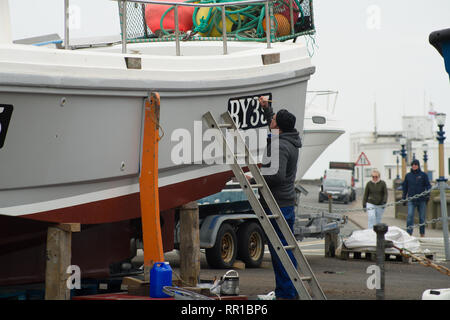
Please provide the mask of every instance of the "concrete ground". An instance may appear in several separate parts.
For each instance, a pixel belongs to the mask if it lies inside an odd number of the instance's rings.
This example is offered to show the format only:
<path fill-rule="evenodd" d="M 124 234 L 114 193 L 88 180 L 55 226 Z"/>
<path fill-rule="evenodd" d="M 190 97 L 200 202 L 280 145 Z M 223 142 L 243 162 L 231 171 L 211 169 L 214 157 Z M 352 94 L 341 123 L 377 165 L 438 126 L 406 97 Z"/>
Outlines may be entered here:
<path fill-rule="evenodd" d="M 382 222 L 390 226 L 396 226 L 405 230 L 406 230 L 406 221 L 402 219 L 395 219 L 395 206 L 390 206 L 385 209 L 383 216 Z M 356 213 L 347 213 L 350 220 L 362 229 L 367 228 L 367 214 L 362 212 L 358 212 Z M 429 228 L 427 226 L 426 229 L 425 234 L 427 238 L 431 238 L 442 237 L 442 230 Z M 349 205 L 349 208 L 355 208 L 362 207 L 361 194 L 362 190 L 357 190 L 357 200 L 353 202 Z M 394 202 L 394 194 L 393 190 L 389 190 L 388 195 L 388 203 Z M 415 228 L 413 232 L 413 236 L 419 237 L 419 229 Z"/>
<path fill-rule="evenodd" d="M 368 273 L 368 267 L 376 263 L 362 259 L 354 259 L 344 260 L 324 257 L 324 239 L 307 238 L 299 243 L 325 294 L 329 300 L 375 300 L 376 289 L 368 289 L 367 282 L 372 273 Z M 450 277 L 430 267 L 426 267 L 417 263 L 385 262 L 385 298 L 391 300 L 414 300 L 421 299 L 423 292 L 428 289 L 450 288 Z M 275 284 L 273 271 L 269 252 L 266 250 L 261 268 L 238 270 L 240 293 L 246 295 L 251 299 L 257 299 L 257 295 L 266 294 L 274 290 Z M 436 251 L 438 255 L 435 262 L 450 269 L 450 261 L 443 261 L 444 255 L 442 231 L 426 228 L 426 238 L 419 239 L 423 249 L 428 248 L 432 251 Z M 349 221 L 341 230 L 341 239 L 348 237 L 355 230 L 367 228 L 367 216 L 363 211 L 354 213 L 344 213 L 349 217 Z M 204 254 L 202 254 L 200 280 L 211 280 L 223 276 L 227 270 L 215 269 L 209 269 Z M 309 192 L 308 196 L 302 198 L 302 203 L 309 206 L 322 207 L 329 207 L 325 203 L 318 204 L 318 185 L 303 185 Z M 389 207 L 384 214 L 382 222 L 390 226 L 396 226 L 405 229 L 407 223 L 403 220 L 395 219 L 393 207 Z M 166 260 L 169 261 L 174 271 L 174 279 L 176 279 L 179 269 L 179 258 L 177 250 L 166 254 Z M 333 207 L 341 209 L 361 208 L 361 194 L 357 191 L 357 200 L 347 205 L 335 203 Z M 394 196 L 390 195 L 388 202 L 392 202 Z M 413 236 L 418 236 L 418 230 L 414 230 Z"/>
<path fill-rule="evenodd" d="M 445 255 L 443 233 L 441 229 L 433 229 L 427 226 L 425 229 L 425 238 L 421 238 L 419 234 L 419 227 L 414 228 L 412 235 L 419 240 L 422 249 L 428 249 L 436 254 L 434 261 L 441 261 L 445 260 Z M 383 215 L 382 222 L 390 226 L 396 226 L 406 231 L 406 220 L 395 218 L 395 206 L 391 206 L 386 208 Z M 363 229 L 367 228 L 367 214 L 364 212 L 351 212 L 346 214 L 350 221 L 360 228 Z M 361 194 L 361 190 L 358 190 L 357 195 L 357 200 L 348 206 L 352 209 L 362 207 Z M 392 190 L 389 190 L 388 199 L 388 203 L 394 202 L 394 194 Z"/>

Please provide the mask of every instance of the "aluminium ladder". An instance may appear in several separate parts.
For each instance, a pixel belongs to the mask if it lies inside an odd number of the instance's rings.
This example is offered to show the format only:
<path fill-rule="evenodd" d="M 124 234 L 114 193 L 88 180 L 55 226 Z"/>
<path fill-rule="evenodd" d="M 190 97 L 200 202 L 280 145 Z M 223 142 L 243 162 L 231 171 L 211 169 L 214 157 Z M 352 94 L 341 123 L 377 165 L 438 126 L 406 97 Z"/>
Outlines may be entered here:
<path fill-rule="evenodd" d="M 226 149 L 227 160 L 232 160 L 232 163 L 229 162 L 235 176 L 246 194 L 251 205 L 258 219 L 281 262 L 298 293 L 299 299 L 304 300 L 309 300 L 313 299 L 322 300 L 327 300 L 313 272 L 299 247 L 296 239 L 288 225 L 265 180 L 263 177 L 257 164 L 254 160 L 244 140 L 230 114 L 226 112 L 221 115 L 223 122 L 222 124 L 218 124 L 210 112 L 206 112 L 203 116 L 209 127 L 215 129 L 219 130 L 223 143 Z M 221 128 L 234 130 L 234 134 L 237 138 L 238 149 L 240 144 L 244 150 L 236 154 L 230 146 Z M 246 164 L 257 184 L 251 184 L 245 175 L 237 159 L 243 156 L 245 157 Z M 272 214 L 268 215 L 265 211 L 260 201 L 256 196 L 252 188 L 258 188 Z M 283 245 L 270 220 L 272 220 L 278 227 L 287 243 L 287 245 Z M 291 250 L 299 266 L 299 271 L 294 265 L 288 254 L 287 250 Z"/>

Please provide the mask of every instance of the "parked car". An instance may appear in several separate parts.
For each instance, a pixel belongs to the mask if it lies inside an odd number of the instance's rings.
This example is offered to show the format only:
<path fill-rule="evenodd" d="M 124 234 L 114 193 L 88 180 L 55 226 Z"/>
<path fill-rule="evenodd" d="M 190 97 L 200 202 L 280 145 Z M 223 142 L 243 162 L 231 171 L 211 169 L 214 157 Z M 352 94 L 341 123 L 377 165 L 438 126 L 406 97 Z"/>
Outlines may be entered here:
<path fill-rule="evenodd" d="M 331 179 L 329 178 L 335 179 L 344 180 L 346 183 L 351 189 L 351 195 L 349 200 L 350 202 L 356 199 L 356 195 L 354 179 L 353 172 L 349 170 L 343 169 L 327 169 L 324 174 L 324 180 Z"/>
<path fill-rule="evenodd" d="M 328 201 L 328 195 L 331 195 L 333 201 L 341 201 L 347 204 L 353 199 L 353 191 L 352 187 L 348 184 L 346 180 L 341 179 L 337 178 L 332 178 L 326 177 L 328 178 L 324 179 L 319 192 L 319 202 Z"/>

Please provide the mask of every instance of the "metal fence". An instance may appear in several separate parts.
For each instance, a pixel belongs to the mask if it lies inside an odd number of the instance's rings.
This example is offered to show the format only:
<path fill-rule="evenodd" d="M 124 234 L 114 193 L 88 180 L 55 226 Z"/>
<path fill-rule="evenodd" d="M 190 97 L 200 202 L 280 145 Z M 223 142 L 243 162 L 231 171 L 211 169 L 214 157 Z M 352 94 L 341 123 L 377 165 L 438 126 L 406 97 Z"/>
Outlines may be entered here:
<path fill-rule="evenodd" d="M 198 1 L 190 0 L 183 2 L 168 2 L 148 0 L 117 0 L 119 5 L 119 11 L 123 49 L 124 54 L 128 43 L 176 41 L 177 55 L 179 55 L 179 41 L 224 41 L 224 54 L 227 53 L 226 45 L 227 41 L 247 41 L 266 42 L 269 49 L 272 42 L 286 41 L 305 35 L 315 34 L 312 0 L 244 0 L 240 1 L 218 0 L 202 0 Z M 187 7 L 193 9 L 192 20 L 192 27 L 188 30 L 180 28 L 180 18 L 191 19 L 184 11 L 180 17 L 180 10 Z M 152 19 L 160 23 L 154 24 L 154 31 L 149 27 L 149 23 Z M 160 16 L 156 13 L 152 14 L 152 10 L 159 12 Z M 173 27 L 164 27 L 165 24 Z M 159 6 L 165 6 L 162 10 Z"/>
<path fill-rule="evenodd" d="M 192 18 L 193 26 L 192 32 L 199 32 L 187 40 L 221 40 L 224 33 L 230 40 L 245 41 L 266 41 L 265 32 L 261 23 L 266 14 L 266 4 L 268 4 L 270 15 L 270 20 L 274 22 L 273 29 L 281 26 L 277 16 L 282 15 L 289 21 L 290 33 L 282 36 L 275 29 L 272 38 L 275 42 L 294 38 L 302 35 L 314 33 L 312 0 L 270 0 L 238 1 L 220 0 L 216 1 L 204 0 L 195 2 L 188 0 L 184 2 L 169 2 L 146 0 L 119 0 L 119 13 L 122 24 L 126 16 L 126 39 L 130 42 L 145 42 L 174 40 L 175 34 L 175 29 L 164 29 L 162 22 L 160 29 L 150 30 L 146 20 L 146 6 L 164 6 L 165 11 L 160 18 L 162 21 L 171 19 L 170 12 L 183 7 L 191 7 L 195 8 Z M 201 19 L 202 13 L 196 9 L 207 8 L 206 12 L 209 17 L 203 16 L 204 19 L 209 18 L 205 22 L 209 30 L 201 32 L 195 31 L 202 28 L 196 20 Z M 233 30 L 222 30 L 222 14 L 226 16 L 227 23 L 233 23 Z M 211 36 L 211 29 L 218 28 L 212 33 L 220 36 Z M 174 17 L 176 21 L 180 13 Z"/>

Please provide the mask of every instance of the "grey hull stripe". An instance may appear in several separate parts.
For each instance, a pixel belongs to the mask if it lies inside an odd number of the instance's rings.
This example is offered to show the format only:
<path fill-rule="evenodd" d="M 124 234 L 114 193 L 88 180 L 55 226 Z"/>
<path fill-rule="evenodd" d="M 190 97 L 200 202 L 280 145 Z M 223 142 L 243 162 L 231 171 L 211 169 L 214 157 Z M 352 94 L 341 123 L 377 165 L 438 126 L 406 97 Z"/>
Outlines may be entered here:
<path fill-rule="evenodd" d="M 212 80 L 190 81 L 174 81 L 138 79 L 129 79 L 123 78 L 117 79 L 94 77 L 78 77 L 30 74 L 4 73 L 0 73 L 0 86 L 37 87 L 100 90 L 142 91 L 145 92 L 154 89 L 170 92 L 189 91 L 201 91 L 231 89 L 251 85 L 260 85 L 282 81 L 290 80 L 301 81 L 308 80 L 310 75 L 315 72 L 315 67 L 313 66 L 299 70 L 241 79 Z"/>

